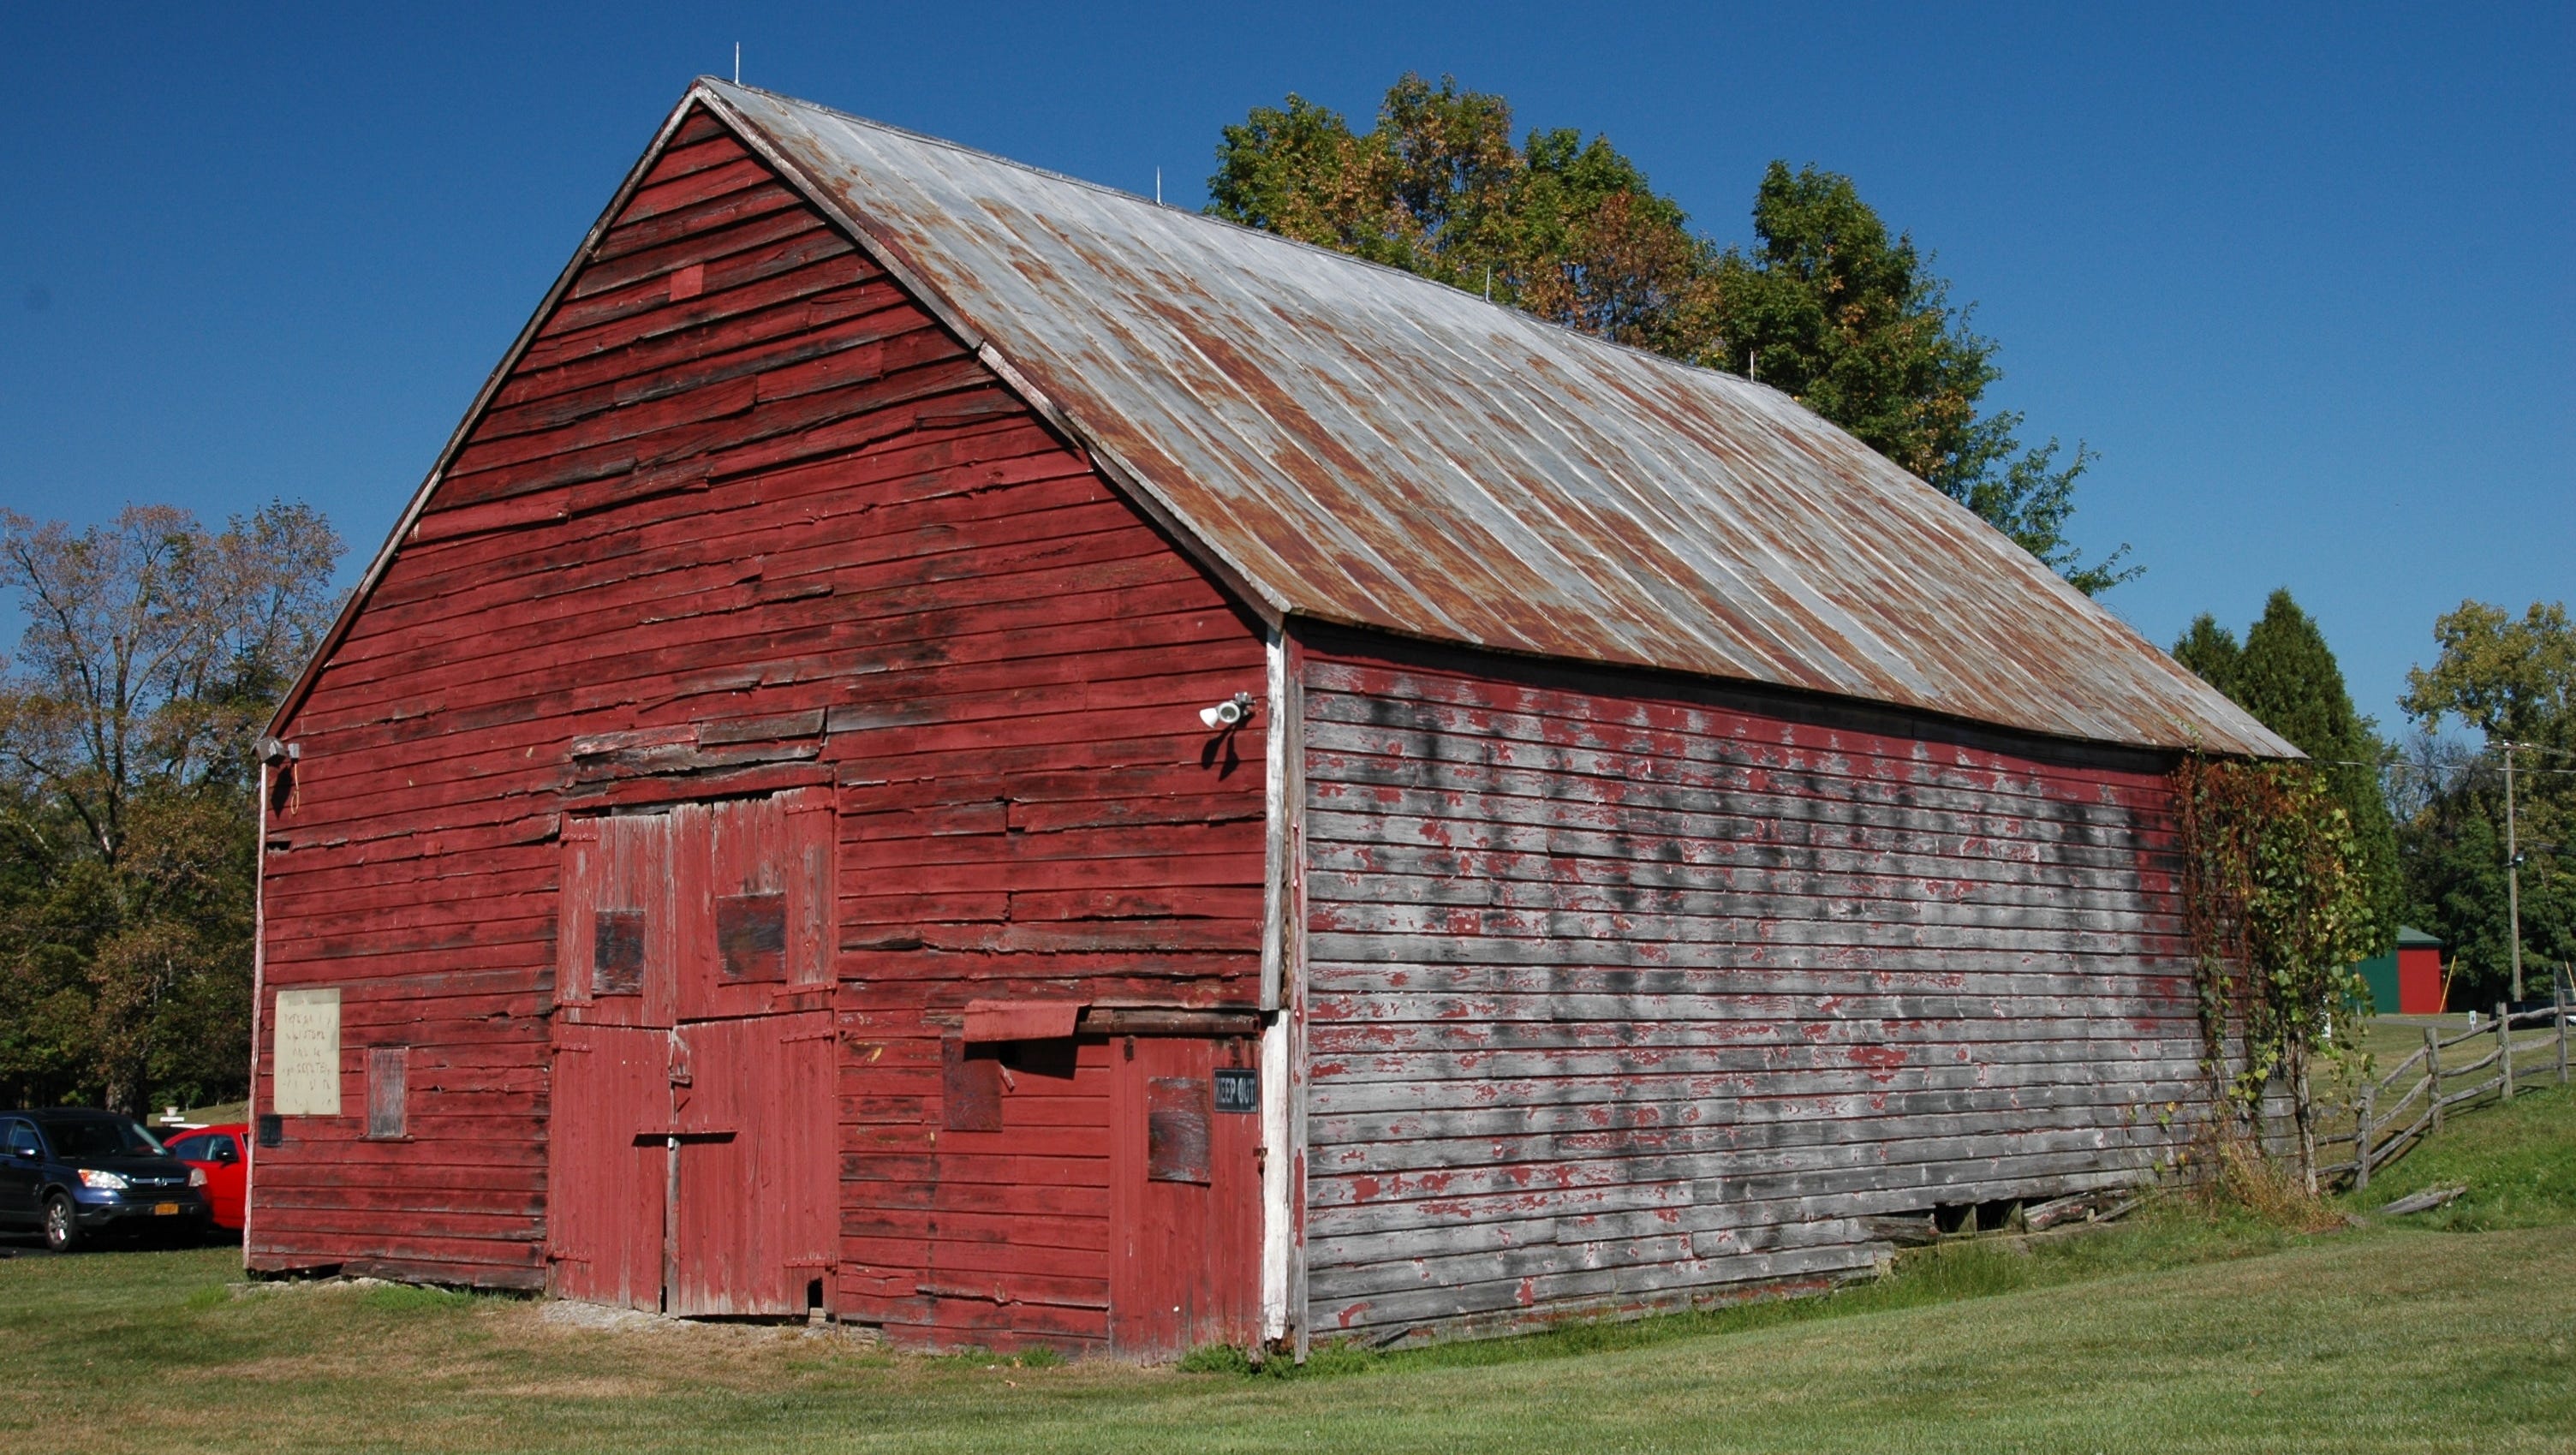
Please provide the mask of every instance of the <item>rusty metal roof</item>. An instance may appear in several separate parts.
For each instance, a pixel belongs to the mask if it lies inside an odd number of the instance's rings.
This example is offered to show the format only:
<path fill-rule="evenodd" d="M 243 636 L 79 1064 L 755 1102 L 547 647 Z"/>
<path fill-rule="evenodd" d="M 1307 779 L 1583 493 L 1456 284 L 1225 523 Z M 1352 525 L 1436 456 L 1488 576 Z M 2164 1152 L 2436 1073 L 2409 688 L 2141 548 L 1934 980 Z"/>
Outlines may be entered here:
<path fill-rule="evenodd" d="M 1262 609 L 1526 654 L 1643 666 L 1836 694 L 2077 739 L 2289 757 L 2295 749 L 1956 503 L 1773 388 L 1600 341 L 1426 279 L 754 89 L 706 79 L 691 90 L 802 185 Z"/>
<path fill-rule="evenodd" d="M 1629 664 L 1826 692 L 2079 739 L 2283 756 L 2296 750 L 1957 504 L 1773 388 L 1596 340 L 1433 281 L 753 89 L 704 80 L 694 93 L 731 118 L 1088 444 L 1231 581 L 1269 611 L 1543 656 Z"/>

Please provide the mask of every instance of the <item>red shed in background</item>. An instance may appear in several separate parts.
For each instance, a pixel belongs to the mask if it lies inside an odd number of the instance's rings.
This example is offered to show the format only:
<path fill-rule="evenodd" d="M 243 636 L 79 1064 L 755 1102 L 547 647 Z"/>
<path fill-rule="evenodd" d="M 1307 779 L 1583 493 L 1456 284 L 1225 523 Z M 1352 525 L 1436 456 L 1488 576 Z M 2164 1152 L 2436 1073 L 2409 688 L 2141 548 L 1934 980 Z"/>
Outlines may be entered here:
<path fill-rule="evenodd" d="M 2417 929 L 2400 926 L 2392 950 L 2353 967 L 2370 992 L 2374 1008 L 2381 1014 L 2436 1015 L 2443 1013 L 2447 987 L 2441 961 L 2442 941 Z"/>
<path fill-rule="evenodd" d="M 2182 747 L 2277 756 L 2290 749 L 1969 515 L 1774 390 L 1597 342 L 1436 284 L 739 86 L 703 80 L 683 99 L 484 390 L 273 726 L 265 819 L 251 1264 L 524 1288 L 681 1314 L 836 1316 L 920 1346 L 1050 1343 L 1156 1357 L 1198 1344 L 1425 1337 L 1814 1285 L 1872 1268 L 1896 1219 L 2136 1181 L 2187 1136 L 2200 1052 L 2162 775 Z"/>
<path fill-rule="evenodd" d="M 2398 1009 L 2403 1014 L 2439 1015 L 2445 1012 L 2446 982 L 2441 961 L 2442 942 L 2437 938 L 2411 928 L 2401 927 L 2396 942 Z"/>

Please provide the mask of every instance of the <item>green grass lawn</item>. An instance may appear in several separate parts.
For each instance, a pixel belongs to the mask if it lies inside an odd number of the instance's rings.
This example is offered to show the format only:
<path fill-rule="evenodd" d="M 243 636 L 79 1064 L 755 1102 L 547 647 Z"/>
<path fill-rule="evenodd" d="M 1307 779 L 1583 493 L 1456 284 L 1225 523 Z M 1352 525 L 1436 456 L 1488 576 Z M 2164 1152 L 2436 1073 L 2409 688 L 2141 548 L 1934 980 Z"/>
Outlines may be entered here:
<path fill-rule="evenodd" d="M 1306 1450 L 2295 1451 L 2576 1451 L 2576 1100 L 2554 1089 L 2467 1118 L 2353 1202 L 2373 1207 L 2422 1183 L 2465 1181 L 2471 1196 L 2420 1226 L 2392 1222 L 2310 1237 L 2180 1204 L 2080 1237 L 1947 1245 L 1908 1259 L 1895 1278 L 1825 1299 L 1383 1355 L 1327 1352 L 1297 1378 L 888 1355 L 849 1338 L 760 1328 L 671 1326 L 604 1332 L 547 1320 L 540 1304 L 397 1288 L 324 1285 L 241 1291 L 229 1250 L 0 1261 L 0 1450 L 960 1450 Z"/>
<path fill-rule="evenodd" d="M 2405 1220 L 2411 1225 L 2455 1232 L 2556 1226 L 2576 1237 L 2576 1131 L 2576 1096 L 2552 1084 L 2519 1092 L 2511 1104 L 2478 1107 L 2452 1117 L 2441 1136 L 2422 1145 L 2393 1166 L 2375 1173 L 2369 1190 L 2341 1198 L 2342 1204 L 2364 1213 L 2424 1188 L 2464 1184 L 2470 1191 L 2442 1209 Z"/>

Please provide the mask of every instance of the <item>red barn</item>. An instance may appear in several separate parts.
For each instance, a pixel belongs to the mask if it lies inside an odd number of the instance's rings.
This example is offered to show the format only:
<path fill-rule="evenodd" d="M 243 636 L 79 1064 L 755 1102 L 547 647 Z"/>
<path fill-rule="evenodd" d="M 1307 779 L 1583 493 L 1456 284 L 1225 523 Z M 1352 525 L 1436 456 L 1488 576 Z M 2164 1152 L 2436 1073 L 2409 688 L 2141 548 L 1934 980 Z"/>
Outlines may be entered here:
<path fill-rule="evenodd" d="M 2134 1182 L 2177 1146 L 2200 1055 L 2163 776 L 2178 750 L 2293 751 L 1972 516 L 1776 391 L 1576 335 L 1435 283 L 750 89 L 704 80 L 671 115 L 476 401 L 273 726 L 266 804 L 250 1264 L 519 1288 L 687 1314 L 832 1315 L 918 1346 L 1055 1344 L 1153 1356 L 1200 1343 L 1432 1336 L 1698 1303 L 1866 1272 L 1891 1218 Z"/>

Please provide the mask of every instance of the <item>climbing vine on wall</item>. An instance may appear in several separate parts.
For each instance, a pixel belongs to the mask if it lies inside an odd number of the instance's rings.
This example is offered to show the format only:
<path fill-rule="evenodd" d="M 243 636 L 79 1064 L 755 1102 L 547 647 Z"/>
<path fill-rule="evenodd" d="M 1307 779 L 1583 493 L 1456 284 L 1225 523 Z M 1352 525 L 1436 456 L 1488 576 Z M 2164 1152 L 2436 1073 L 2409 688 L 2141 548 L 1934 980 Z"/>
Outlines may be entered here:
<path fill-rule="evenodd" d="M 2318 1055 L 2333 1053 L 2330 1030 L 2360 996 L 2354 965 L 2370 950 L 2372 925 L 2351 825 L 2321 776 L 2306 764 L 2216 760 L 2192 754 L 2173 772 L 2180 814 L 2186 915 L 2196 963 L 2207 1071 L 2241 1126 L 2253 1124 L 2267 1085 L 2282 1077 L 2293 1091 L 2304 1161 L 2313 1170 L 2313 1130 L 2307 1092 L 2309 1066 Z"/>

